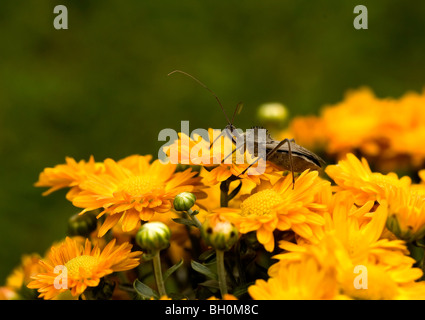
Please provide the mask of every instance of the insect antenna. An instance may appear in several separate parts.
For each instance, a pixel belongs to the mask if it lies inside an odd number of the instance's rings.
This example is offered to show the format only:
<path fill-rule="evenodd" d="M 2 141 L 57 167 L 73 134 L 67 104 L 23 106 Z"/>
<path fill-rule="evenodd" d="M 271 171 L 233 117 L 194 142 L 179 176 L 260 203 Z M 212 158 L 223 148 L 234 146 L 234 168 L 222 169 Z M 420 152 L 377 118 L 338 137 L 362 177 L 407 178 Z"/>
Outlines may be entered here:
<path fill-rule="evenodd" d="M 180 73 L 187 76 L 191 78 L 207 90 L 214 96 L 221 108 L 224 114 L 229 125 L 233 124 L 230 122 L 229 118 L 226 113 L 220 100 L 216 94 L 203 83 L 199 80 L 193 76 L 183 71 L 179 70 L 175 70 L 171 72 L 167 75 L 169 76 L 175 73 Z"/>
<path fill-rule="evenodd" d="M 240 114 L 241 111 L 243 107 L 243 103 L 241 102 L 239 102 L 236 106 L 236 107 L 233 114 L 232 119 L 230 124 L 233 124 L 234 123 L 234 119 L 236 115 L 236 114 Z"/>

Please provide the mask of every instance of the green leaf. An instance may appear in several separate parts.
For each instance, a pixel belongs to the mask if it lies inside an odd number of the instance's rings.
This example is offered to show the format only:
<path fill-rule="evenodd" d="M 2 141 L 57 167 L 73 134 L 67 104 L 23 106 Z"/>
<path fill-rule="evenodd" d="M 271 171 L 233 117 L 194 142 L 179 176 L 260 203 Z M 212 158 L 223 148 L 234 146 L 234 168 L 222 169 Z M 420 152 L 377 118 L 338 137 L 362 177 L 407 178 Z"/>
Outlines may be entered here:
<path fill-rule="evenodd" d="M 217 280 L 207 280 L 201 283 L 199 283 L 199 285 L 210 288 L 216 289 L 220 289 L 219 284 Z"/>
<path fill-rule="evenodd" d="M 199 260 L 204 261 L 208 260 L 210 258 L 214 255 L 215 255 L 215 251 L 214 249 L 210 249 L 206 251 L 205 251 L 199 256 Z"/>
<path fill-rule="evenodd" d="M 166 295 L 173 300 L 189 300 L 189 297 L 181 293 L 170 293 Z"/>
<path fill-rule="evenodd" d="M 411 257 L 416 260 L 417 263 L 420 263 L 424 258 L 424 249 L 420 247 L 415 246 L 413 243 L 408 243 L 407 246 L 410 253 L 410 257 Z"/>
<path fill-rule="evenodd" d="M 233 295 L 239 298 L 240 297 L 245 294 L 247 293 L 248 287 L 254 284 L 256 282 L 252 282 L 241 285 L 237 287 L 233 290 Z"/>
<path fill-rule="evenodd" d="M 142 282 L 140 280 L 136 279 L 133 284 L 133 286 L 136 291 L 143 299 L 148 300 L 152 297 L 156 299 L 159 299 L 159 296 L 157 292 L 156 292 L 151 288 Z"/>
<path fill-rule="evenodd" d="M 420 239 L 415 241 L 415 245 L 418 247 L 425 248 L 425 239 L 423 238 Z"/>
<path fill-rule="evenodd" d="M 204 275 L 209 278 L 214 280 L 218 280 L 217 274 L 211 271 L 209 268 L 202 264 L 192 260 L 191 263 L 192 268 L 196 271 Z"/>
<path fill-rule="evenodd" d="M 173 218 L 172 220 L 177 223 L 189 226 L 197 227 L 195 223 L 191 220 L 186 219 L 182 218 Z"/>
<path fill-rule="evenodd" d="M 180 261 L 171 267 L 165 272 L 164 271 L 163 278 L 164 281 L 173 273 L 183 264 L 184 260 L 182 258 Z"/>

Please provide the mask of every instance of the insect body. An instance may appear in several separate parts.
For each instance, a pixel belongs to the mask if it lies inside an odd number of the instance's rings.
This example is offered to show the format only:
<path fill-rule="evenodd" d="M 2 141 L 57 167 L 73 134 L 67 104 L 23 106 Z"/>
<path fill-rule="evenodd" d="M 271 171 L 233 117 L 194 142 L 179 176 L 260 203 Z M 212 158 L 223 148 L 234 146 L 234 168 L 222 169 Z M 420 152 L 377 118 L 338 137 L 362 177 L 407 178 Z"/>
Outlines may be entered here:
<path fill-rule="evenodd" d="M 240 108 L 240 104 L 237 105 L 233 115 L 232 120 L 229 119 L 220 101 L 213 91 L 212 91 L 196 78 L 189 74 L 180 70 L 176 70 L 168 74 L 181 73 L 192 78 L 211 93 L 215 97 L 225 116 L 228 124 L 219 136 L 210 144 L 210 149 L 221 135 L 225 134 L 232 139 L 233 143 L 237 145 L 238 139 L 246 139 L 243 141 L 250 142 L 254 147 L 254 155 L 258 158 L 246 168 L 240 175 L 244 174 L 248 169 L 258 161 L 261 157 L 257 150 L 265 150 L 265 160 L 270 162 L 282 169 L 292 173 L 293 187 L 295 183 L 294 172 L 302 172 L 308 169 L 313 170 L 319 170 L 326 163 L 321 158 L 312 152 L 295 143 L 294 139 L 283 139 L 282 141 L 274 140 L 266 130 L 266 140 L 258 139 L 258 132 L 254 132 L 254 136 L 247 137 L 246 133 L 239 133 L 233 124 L 234 117 Z M 240 148 L 245 147 L 245 145 L 240 145 L 232 151 L 232 153 L 225 157 L 222 162 Z M 259 126 L 252 129 L 262 129 Z M 253 141 L 248 141 L 248 139 L 253 139 Z"/>
<path fill-rule="evenodd" d="M 293 161 L 292 166 L 293 171 L 298 172 L 302 172 L 308 169 L 313 170 L 319 170 L 325 162 L 318 156 L 312 152 L 303 147 L 296 144 L 294 140 L 287 140 L 291 150 L 289 150 L 289 146 L 285 146 L 284 144 L 279 146 L 280 142 L 272 139 L 267 141 L 266 148 L 267 152 L 270 153 L 267 158 L 267 160 L 287 170 L 291 170 L 291 165 L 289 157 L 289 153 L 291 152 Z M 277 147 L 278 147 L 274 153 L 270 152 Z"/>
<path fill-rule="evenodd" d="M 261 157 L 261 153 L 257 152 L 261 148 L 266 151 L 264 160 L 268 161 L 280 168 L 287 171 L 292 171 L 293 186 L 295 183 L 294 172 L 302 172 L 308 169 L 311 170 L 319 170 L 326 163 L 320 157 L 307 149 L 295 143 L 294 139 L 283 139 L 282 141 L 274 140 L 266 129 L 258 127 L 254 127 L 254 135 L 249 138 L 245 138 L 248 143 L 248 139 L 253 139 L 251 145 L 255 146 L 252 154 L 256 157 Z M 230 122 L 224 130 L 234 143 L 239 139 L 244 138 Z M 258 137 L 258 130 L 262 130 L 260 129 L 266 130 L 266 138 L 263 142 Z M 252 163 L 241 174 L 242 176 L 249 168 L 257 162 L 259 158 Z M 243 135 L 246 136 L 245 132 Z M 236 148 L 233 152 L 237 150 Z"/>
<path fill-rule="evenodd" d="M 285 139 L 281 141 L 274 140 L 266 129 L 266 133 L 265 148 L 267 156 L 266 160 L 286 170 L 292 170 L 296 172 L 302 172 L 308 169 L 313 170 L 319 170 L 325 162 L 320 157 L 307 149 L 295 143 L 295 139 Z M 254 127 L 254 129 L 264 129 L 260 127 Z M 292 164 L 291 161 L 291 156 L 292 158 Z"/>

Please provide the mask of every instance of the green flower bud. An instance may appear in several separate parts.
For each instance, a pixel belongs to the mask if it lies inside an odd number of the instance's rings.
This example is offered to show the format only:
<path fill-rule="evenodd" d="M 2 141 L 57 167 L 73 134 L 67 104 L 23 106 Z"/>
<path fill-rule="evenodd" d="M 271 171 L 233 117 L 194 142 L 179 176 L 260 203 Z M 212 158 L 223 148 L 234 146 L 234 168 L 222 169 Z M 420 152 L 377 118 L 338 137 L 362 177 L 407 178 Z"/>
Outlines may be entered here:
<path fill-rule="evenodd" d="M 179 194 L 175 197 L 173 205 L 174 205 L 174 209 L 177 211 L 186 211 L 192 208 L 196 201 L 196 199 L 195 195 L 189 192 L 184 192 Z"/>
<path fill-rule="evenodd" d="M 164 249 L 168 247 L 171 235 L 171 232 L 168 226 L 161 222 L 150 222 L 143 224 L 137 233 L 135 239 L 137 244 L 144 250 L 151 252 L 156 252 Z"/>
<path fill-rule="evenodd" d="M 202 236 L 207 245 L 209 245 L 215 249 L 225 251 L 229 250 L 234 244 L 237 240 L 239 234 L 237 228 L 233 224 L 228 221 L 218 221 L 213 225 L 209 219 L 202 225 L 201 232 Z"/>
<path fill-rule="evenodd" d="M 288 111 L 286 107 L 282 104 L 278 103 L 267 103 L 260 106 L 258 110 L 257 115 L 258 119 L 265 125 L 271 125 L 279 127 L 282 127 L 285 122 L 288 118 Z"/>
<path fill-rule="evenodd" d="M 72 216 L 68 221 L 68 236 L 79 236 L 88 237 L 92 232 L 96 230 L 97 226 L 97 219 L 95 214 L 91 212 L 87 212 L 81 215 L 77 214 Z"/>

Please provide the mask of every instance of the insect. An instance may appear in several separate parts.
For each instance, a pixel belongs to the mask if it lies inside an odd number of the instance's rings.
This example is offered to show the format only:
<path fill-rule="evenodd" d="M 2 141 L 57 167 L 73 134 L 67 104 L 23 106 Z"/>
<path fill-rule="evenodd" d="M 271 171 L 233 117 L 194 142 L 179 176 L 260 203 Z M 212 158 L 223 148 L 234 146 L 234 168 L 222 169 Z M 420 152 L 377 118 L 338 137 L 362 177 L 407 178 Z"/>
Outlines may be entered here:
<path fill-rule="evenodd" d="M 266 129 L 266 137 L 265 141 L 259 141 L 257 137 L 256 131 L 264 128 L 258 127 L 253 127 L 254 131 L 254 135 L 249 139 L 254 139 L 253 143 L 254 147 L 254 155 L 258 155 L 258 149 L 261 147 L 266 149 L 265 160 L 270 162 L 282 169 L 286 171 L 291 171 L 292 175 L 292 184 L 294 189 L 295 183 L 295 179 L 294 172 L 302 172 L 308 169 L 313 170 L 319 170 L 325 165 L 325 161 L 316 154 L 301 146 L 295 143 L 295 140 L 286 138 L 280 141 L 273 139 Z M 215 93 L 195 77 L 181 70 L 175 70 L 168 74 L 181 73 L 191 78 L 207 90 L 214 96 L 226 118 L 227 124 L 225 128 L 219 136 L 210 144 L 210 149 L 222 134 L 227 134 L 235 144 L 238 139 L 246 139 L 246 133 L 239 133 L 233 123 L 236 113 L 241 110 L 241 104 L 237 105 L 234 112 L 231 121 L 225 111 L 221 102 Z M 249 165 L 239 176 L 244 174 L 247 170 L 259 160 L 260 156 Z M 233 153 L 237 151 L 236 147 L 232 153 L 225 157 L 222 162 Z M 243 145 L 238 147 L 243 147 Z"/>

